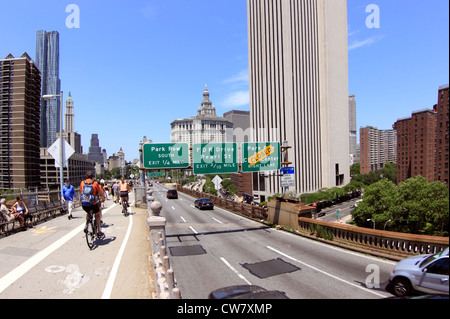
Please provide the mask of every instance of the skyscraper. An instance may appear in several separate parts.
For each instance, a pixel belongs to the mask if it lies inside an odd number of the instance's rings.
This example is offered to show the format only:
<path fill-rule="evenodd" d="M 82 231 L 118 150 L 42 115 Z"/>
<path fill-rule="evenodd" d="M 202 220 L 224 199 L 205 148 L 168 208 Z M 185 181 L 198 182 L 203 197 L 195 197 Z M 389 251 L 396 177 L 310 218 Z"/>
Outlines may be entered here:
<path fill-rule="evenodd" d="M 356 104 L 355 95 L 350 95 L 349 98 L 349 145 L 350 161 L 350 165 L 351 165 L 360 161 L 359 160 L 357 152 L 357 136 L 356 113 Z"/>
<path fill-rule="evenodd" d="M 4 59 L 0 61 L 0 189 L 39 187 L 40 183 L 39 146 L 39 126 L 40 86 L 41 76 L 39 70 L 28 54 L 24 53 L 21 57 L 15 58 L 10 54 Z"/>
<path fill-rule="evenodd" d="M 290 190 L 299 193 L 313 192 L 325 187 L 343 186 L 350 181 L 349 162 L 348 64 L 347 11 L 346 0 L 247 0 L 248 10 L 249 70 L 251 124 L 255 141 L 287 141 L 292 148 L 288 150 L 288 159 L 295 168 L 295 188 Z M 253 179 L 254 194 L 262 196 L 270 195 L 282 191 L 279 178 L 261 174 L 258 178 Z"/>
<path fill-rule="evenodd" d="M 88 155 L 88 159 L 96 162 L 102 165 L 104 164 L 103 154 L 102 153 L 101 148 L 99 145 L 99 141 L 98 134 L 92 134 L 90 144 Z"/>
<path fill-rule="evenodd" d="M 61 88 L 61 82 L 59 78 L 59 33 L 56 31 L 47 32 L 42 30 L 36 32 L 36 63 L 41 73 L 41 96 L 48 95 L 55 95 L 60 94 Z M 60 99 L 56 98 L 45 101 L 41 99 L 41 107 L 40 116 L 41 120 L 40 139 L 41 147 L 50 147 L 56 140 L 56 135 L 60 128 L 60 119 L 59 114 L 61 106 L 60 103 Z"/>
<path fill-rule="evenodd" d="M 397 161 L 397 134 L 395 130 L 378 130 L 377 128 L 370 126 L 360 128 L 360 174 L 366 174 L 383 168 L 387 162 L 396 163 Z"/>

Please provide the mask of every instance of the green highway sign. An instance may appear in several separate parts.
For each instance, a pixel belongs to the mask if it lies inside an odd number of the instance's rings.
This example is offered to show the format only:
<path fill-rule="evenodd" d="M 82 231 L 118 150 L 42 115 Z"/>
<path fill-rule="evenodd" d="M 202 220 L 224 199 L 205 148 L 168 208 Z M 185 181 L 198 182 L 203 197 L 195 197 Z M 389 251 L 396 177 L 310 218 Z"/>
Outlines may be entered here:
<path fill-rule="evenodd" d="M 199 143 L 193 145 L 192 151 L 193 153 L 193 170 L 195 175 L 204 174 L 220 174 L 237 173 L 239 168 L 238 159 L 238 150 L 237 143 Z"/>
<path fill-rule="evenodd" d="M 181 168 L 185 168 L 189 167 L 189 147 L 187 143 L 163 143 L 155 144 L 153 143 L 143 144 L 143 157 L 144 167 L 147 169 L 162 169 Z"/>
<path fill-rule="evenodd" d="M 281 166 L 281 150 L 279 142 L 257 142 L 253 143 L 241 143 L 241 150 L 242 172 L 254 172 L 269 171 L 280 170 Z"/>

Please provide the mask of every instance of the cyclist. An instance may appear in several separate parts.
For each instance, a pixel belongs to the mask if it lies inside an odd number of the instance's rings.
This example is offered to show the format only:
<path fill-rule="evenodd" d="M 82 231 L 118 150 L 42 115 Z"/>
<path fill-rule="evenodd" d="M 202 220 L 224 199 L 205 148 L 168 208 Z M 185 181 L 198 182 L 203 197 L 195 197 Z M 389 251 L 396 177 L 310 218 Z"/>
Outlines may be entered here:
<path fill-rule="evenodd" d="M 123 178 L 122 176 L 121 181 L 119 184 L 119 192 L 121 200 L 121 205 L 123 201 L 123 200 L 127 200 L 126 201 L 128 205 L 128 194 L 130 190 L 129 184 L 126 182 L 124 176 Z"/>
<path fill-rule="evenodd" d="M 92 184 L 94 192 L 94 202 L 92 206 L 82 206 L 84 211 L 88 214 L 91 210 L 95 216 L 95 220 L 97 227 L 99 237 L 104 235 L 101 231 L 101 208 L 100 210 L 101 203 L 104 199 L 104 195 L 103 191 L 98 183 L 94 179 L 94 175 L 92 171 L 88 171 L 86 175 L 86 180 L 82 181 L 80 185 L 80 193 L 83 194 L 83 189 L 85 184 Z M 87 214 L 86 218 L 88 221 L 89 217 Z"/>

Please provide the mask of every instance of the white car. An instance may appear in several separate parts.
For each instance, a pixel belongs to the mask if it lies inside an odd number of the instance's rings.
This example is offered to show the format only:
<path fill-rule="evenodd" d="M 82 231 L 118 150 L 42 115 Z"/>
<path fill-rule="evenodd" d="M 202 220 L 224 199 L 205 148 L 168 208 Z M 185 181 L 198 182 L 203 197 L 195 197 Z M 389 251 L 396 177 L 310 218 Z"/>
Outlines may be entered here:
<path fill-rule="evenodd" d="M 390 276 L 389 280 L 392 284 L 392 289 L 395 295 L 399 297 L 403 297 L 409 295 L 414 291 L 418 291 L 431 294 L 438 294 L 449 295 L 449 248 L 446 249 L 436 254 L 420 255 L 407 258 L 399 262 L 395 267 Z"/>

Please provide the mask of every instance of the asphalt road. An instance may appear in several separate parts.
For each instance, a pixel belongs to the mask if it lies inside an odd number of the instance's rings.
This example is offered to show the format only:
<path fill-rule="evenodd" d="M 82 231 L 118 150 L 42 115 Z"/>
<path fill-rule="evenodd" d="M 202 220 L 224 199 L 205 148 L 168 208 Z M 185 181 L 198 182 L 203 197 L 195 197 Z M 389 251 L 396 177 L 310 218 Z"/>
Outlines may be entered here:
<path fill-rule="evenodd" d="M 352 205 L 360 198 L 356 198 L 351 200 L 333 205 L 333 206 L 328 207 L 321 210 L 320 214 L 325 214 L 317 219 L 332 222 L 337 222 L 338 218 L 337 210 L 338 212 L 339 210 L 339 219 L 343 219 L 350 214 L 352 210 Z"/>
<path fill-rule="evenodd" d="M 89 250 L 84 235 L 85 212 L 78 208 L 73 212 L 75 218 L 68 220 L 66 215 L 51 219 L 33 229 L 13 234 L 7 237 L 0 238 L 0 299 L 20 298 L 47 299 L 105 299 L 126 298 L 141 299 L 152 298 L 153 287 L 148 258 L 148 241 L 147 210 L 130 208 L 131 216 L 124 217 L 119 206 L 108 199 L 103 216 L 104 225 L 102 229 L 106 236 L 93 250 Z"/>
<path fill-rule="evenodd" d="M 234 285 L 251 284 L 260 286 L 268 290 L 276 290 L 284 292 L 289 298 L 298 299 L 308 298 L 319 299 L 375 299 L 393 296 L 385 290 L 390 273 L 395 266 L 393 262 L 341 249 L 278 230 L 268 228 L 264 225 L 229 212 L 217 207 L 213 210 L 200 211 L 194 207 L 194 198 L 179 192 L 179 199 L 166 199 L 167 188 L 156 183 L 153 189 L 153 195 L 163 206 L 161 215 L 167 218 L 166 234 L 171 266 L 184 299 L 205 299 L 212 290 Z"/>

